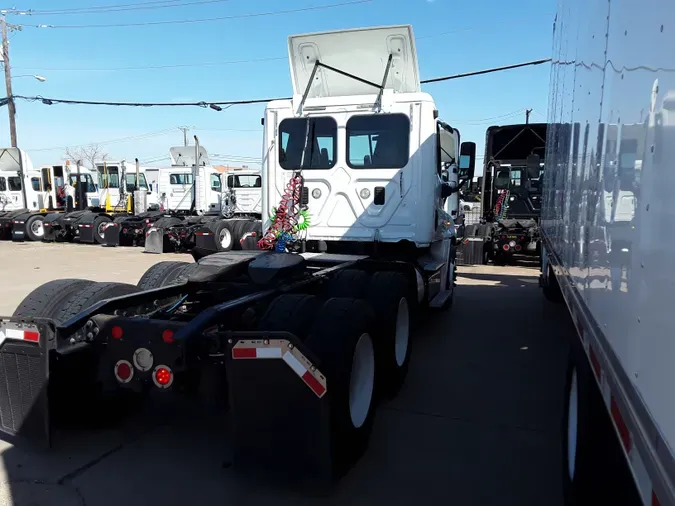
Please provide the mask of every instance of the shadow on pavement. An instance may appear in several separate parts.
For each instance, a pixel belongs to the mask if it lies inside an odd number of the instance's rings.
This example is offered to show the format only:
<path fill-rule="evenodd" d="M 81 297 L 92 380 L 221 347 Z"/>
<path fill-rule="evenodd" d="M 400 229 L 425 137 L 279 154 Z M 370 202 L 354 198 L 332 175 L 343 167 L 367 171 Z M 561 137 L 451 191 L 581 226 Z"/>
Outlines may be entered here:
<path fill-rule="evenodd" d="M 573 331 L 565 309 L 546 302 L 537 287 L 536 271 L 483 268 L 480 273 L 461 268 L 454 304 L 450 310 L 424 319 L 417 330 L 407 382 L 397 398 L 379 407 L 368 452 L 327 499 L 276 489 L 263 482 L 240 477 L 231 465 L 227 415 L 186 402 L 166 412 L 150 406 L 115 428 L 58 432 L 51 452 L 38 452 L 2 444 L 3 473 L 0 505 L 97 506 L 138 506 L 153 503 L 215 505 L 330 505 L 351 506 L 429 504 L 455 504 L 463 506 L 561 506 L 560 426 L 568 334 Z"/>

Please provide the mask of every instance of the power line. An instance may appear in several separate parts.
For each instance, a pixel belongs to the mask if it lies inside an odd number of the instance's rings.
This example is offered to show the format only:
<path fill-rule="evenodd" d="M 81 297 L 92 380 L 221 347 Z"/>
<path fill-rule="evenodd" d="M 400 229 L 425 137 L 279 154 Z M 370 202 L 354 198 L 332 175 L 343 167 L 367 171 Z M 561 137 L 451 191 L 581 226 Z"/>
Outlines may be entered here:
<path fill-rule="evenodd" d="M 141 26 L 153 26 L 177 24 L 194 24 L 215 21 L 220 21 L 280 15 L 319 10 L 323 10 L 340 7 L 369 3 L 374 0 L 350 0 L 352 1 L 293 9 L 236 15 L 213 17 L 209 18 L 178 20 L 153 21 L 134 23 L 99 24 L 81 25 L 23 25 L 24 27 L 39 28 L 66 29 L 107 28 L 136 27 Z"/>
<path fill-rule="evenodd" d="M 49 148 L 41 148 L 35 149 L 27 148 L 27 150 L 38 152 L 39 151 L 52 151 L 78 148 L 87 147 L 95 145 L 103 145 L 126 142 L 136 140 L 140 140 L 158 136 L 167 134 L 176 131 L 175 127 L 167 129 L 131 136 L 104 141 L 94 142 L 83 144 L 53 147 Z"/>
<path fill-rule="evenodd" d="M 149 2 L 148 5 L 136 4 L 130 4 L 115 6 L 101 7 L 81 8 L 77 10 L 66 9 L 56 10 L 31 10 L 27 12 L 32 15 L 70 15 L 93 14 L 142 10 L 151 10 L 208 4 L 228 2 L 232 0 L 198 0 L 185 3 L 178 3 L 174 0 L 169 4 L 166 2 Z M 162 3 L 166 5 L 149 5 Z"/>
<path fill-rule="evenodd" d="M 206 62 L 175 64 L 151 65 L 109 68 L 56 68 L 34 67 L 13 67 L 14 69 L 26 71 L 67 72 L 104 72 L 135 71 L 169 69 L 182 68 L 211 67 L 216 66 L 266 62 L 277 61 L 288 61 L 288 56 L 275 56 L 237 60 Z M 484 30 L 484 26 L 471 27 L 449 31 L 419 36 L 415 37 L 415 40 L 425 40 L 446 35 L 477 30 Z M 505 23 L 530 22 L 530 18 L 520 18 L 516 20 L 508 20 L 492 21 L 490 25 Z M 533 15 L 533 17 L 538 17 L 543 15 Z"/>
<path fill-rule="evenodd" d="M 506 66 L 488 69 L 461 74 L 457 74 L 453 75 L 424 80 L 421 81 L 422 84 L 427 84 L 444 81 L 473 76 L 508 70 L 528 66 L 534 66 L 549 62 L 551 61 L 551 58 L 537 60 Z"/>
<path fill-rule="evenodd" d="M 140 2 L 134 3 L 106 5 L 90 7 L 79 7 L 63 9 L 41 10 L 33 10 L 33 12 L 40 14 L 46 13 L 61 12 L 76 12 L 84 10 L 97 9 L 101 9 L 114 8 L 135 6 L 144 5 L 164 4 L 173 3 L 177 3 L 185 0 L 154 0 L 150 1 Z"/>
<path fill-rule="evenodd" d="M 240 100 L 218 101 L 183 102 L 128 102 L 94 101 L 49 98 L 40 96 L 23 96 L 15 95 L 11 98 L 33 102 L 39 101 L 46 105 L 62 104 L 75 105 L 87 105 L 133 107 L 193 107 L 210 108 L 217 111 L 221 111 L 235 105 L 245 105 L 266 103 L 276 100 L 290 100 L 291 97 L 280 97 Z M 539 65 L 551 61 L 549 58 L 505 66 L 458 74 L 422 80 L 420 84 L 426 84 L 491 73 L 520 68 L 527 66 Z M 0 106 L 5 104 L 0 103 Z"/>
<path fill-rule="evenodd" d="M 25 71 L 32 70 L 54 72 L 62 71 L 67 72 L 105 72 L 132 71 L 164 69 L 199 67 L 204 67 L 237 64 L 250 63 L 256 63 L 279 60 L 287 60 L 287 57 L 273 57 L 269 58 L 264 58 L 244 60 L 239 60 L 216 62 L 208 62 L 192 64 L 173 64 L 136 67 L 106 68 L 90 69 L 76 68 L 41 68 L 19 67 L 12 67 L 15 69 Z"/>

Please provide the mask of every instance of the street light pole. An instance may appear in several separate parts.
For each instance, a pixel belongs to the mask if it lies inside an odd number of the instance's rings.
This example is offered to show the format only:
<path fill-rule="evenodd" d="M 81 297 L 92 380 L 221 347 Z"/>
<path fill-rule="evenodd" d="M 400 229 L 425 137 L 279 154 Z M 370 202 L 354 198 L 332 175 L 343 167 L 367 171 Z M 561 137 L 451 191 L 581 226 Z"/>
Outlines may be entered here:
<path fill-rule="evenodd" d="M 2 39 L 2 54 L 4 65 L 5 82 L 6 86 L 8 112 L 9 116 L 9 122 L 11 145 L 13 148 L 17 147 L 16 123 L 15 121 L 16 111 L 14 99 L 12 90 L 10 61 L 8 47 L 7 27 L 5 15 L 3 14 L 0 18 L 0 23 Z"/>

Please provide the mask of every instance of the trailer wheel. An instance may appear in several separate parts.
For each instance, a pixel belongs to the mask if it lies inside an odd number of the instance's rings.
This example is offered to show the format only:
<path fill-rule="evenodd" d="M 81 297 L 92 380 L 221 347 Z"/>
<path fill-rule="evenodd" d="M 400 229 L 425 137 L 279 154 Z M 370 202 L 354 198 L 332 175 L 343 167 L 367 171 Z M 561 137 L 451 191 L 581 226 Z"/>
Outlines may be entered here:
<path fill-rule="evenodd" d="M 375 316 L 368 304 L 364 300 L 345 298 L 331 298 L 324 303 L 317 315 L 313 329 L 306 341 L 306 345 L 319 358 L 321 371 L 326 375 L 329 391 L 333 469 L 336 475 L 343 475 L 366 450 L 372 427 L 375 410 L 376 353 L 373 335 Z"/>
<path fill-rule="evenodd" d="M 107 216 L 99 216 L 95 218 L 93 223 L 94 237 L 95 241 L 99 244 L 105 244 L 105 229 L 108 223 L 111 223 L 112 220 Z"/>
<path fill-rule="evenodd" d="M 335 297 L 343 297 L 364 298 L 366 295 L 366 289 L 370 277 L 366 272 L 356 269 L 346 269 L 338 271 L 334 276 L 327 279 L 324 285 L 323 293 L 326 298 Z"/>
<path fill-rule="evenodd" d="M 14 317 L 38 317 L 51 318 L 61 310 L 62 306 L 67 300 L 73 294 L 84 289 L 88 286 L 94 284 L 94 281 L 79 279 L 58 279 L 46 283 L 35 289 L 26 296 L 13 313 Z"/>
<path fill-rule="evenodd" d="M 258 324 L 258 329 L 265 331 L 283 331 L 290 332 L 302 340 L 306 339 L 314 321 L 314 317 L 320 309 L 321 304 L 319 298 L 313 295 L 303 294 L 283 294 L 274 299 L 268 307 L 265 313 Z"/>
<path fill-rule="evenodd" d="M 563 416 L 561 427 L 563 482 L 564 503 L 568 506 L 591 504 L 621 504 L 632 505 L 641 503 L 634 481 L 602 397 L 585 352 L 576 337 L 569 355 L 566 375 Z"/>
<path fill-rule="evenodd" d="M 177 271 L 190 264 L 186 262 L 174 261 L 164 261 L 152 265 L 143 275 L 137 283 L 138 288 L 143 291 L 158 288 L 163 286 L 174 277 Z"/>
<path fill-rule="evenodd" d="M 32 241 L 41 241 L 44 236 L 44 216 L 40 215 L 36 215 L 31 217 L 27 220 L 25 224 L 25 228 L 26 236 Z"/>
<path fill-rule="evenodd" d="M 412 346 L 410 336 L 411 325 L 410 302 L 410 291 L 407 277 L 403 273 L 383 271 L 373 274 L 368 285 L 366 295 L 368 301 L 374 309 L 378 322 L 377 338 L 376 342 L 379 374 L 379 390 L 387 396 L 393 396 L 399 391 L 407 375 Z"/>

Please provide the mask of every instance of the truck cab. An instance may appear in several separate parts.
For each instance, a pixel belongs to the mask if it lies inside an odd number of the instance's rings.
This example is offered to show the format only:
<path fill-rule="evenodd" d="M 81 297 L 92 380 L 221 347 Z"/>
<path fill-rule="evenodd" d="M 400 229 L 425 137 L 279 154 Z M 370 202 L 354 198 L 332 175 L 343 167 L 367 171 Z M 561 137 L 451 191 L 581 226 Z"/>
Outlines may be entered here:
<path fill-rule="evenodd" d="M 136 168 L 134 164 L 130 164 L 123 160 L 119 161 L 106 161 L 95 164 L 97 171 L 100 176 L 99 190 L 100 192 L 100 203 L 101 207 L 112 208 L 120 207 L 125 208 L 124 196 L 131 195 L 137 190 L 144 190 L 146 193 L 148 207 L 159 206 L 159 201 L 157 193 L 148 184 L 146 177 L 146 171 L 149 169 L 154 172 L 153 168 L 139 167 L 138 172 L 138 183 L 137 181 Z M 125 181 L 125 186 L 124 191 L 120 192 L 120 181 Z"/>
<path fill-rule="evenodd" d="M 452 194 L 450 178 L 459 163 L 459 131 L 440 121 L 432 96 L 422 92 L 412 28 L 403 26 L 302 35 L 289 37 L 289 55 L 294 96 L 291 100 L 279 100 L 268 103 L 264 116 L 263 191 L 263 229 L 268 227 L 275 212 L 288 201 L 296 175 L 302 173 L 301 208 L 310 225 L 303 229 L 303 244 L 309 250 L 366 250 L 374 244 L 398 247 L 428 248 L 437 243 L 450 242 L 457 205 L 446 213 L 446 202 Z"/>
<path fill-rule="evenodd" d="M 204 147 L 199 146 L 199 161 L 195 163 L 196 155 L 194 146 L 179 146 L 169 148 L 172 163 L 171 167 L 159 169 L 158 186 L 160 209 L 168 211 L 190 212 L 191 209 L 198 214 L 208 214 L 219 213 L 221 209 L 222 191 L 221 175 L 211 164 L 207 151 Z"/>
<path fill-rule="evenodd" d="M 249 216 L 260 219 L 261 215 L 262 185 L 262 178 L 259 170 L 243 169 L 230 169 L 221 175 L 225 178 L 227 193 L 223 198 L 222 212 L 224 217 L 229 218 L 236 216 Z"/>

